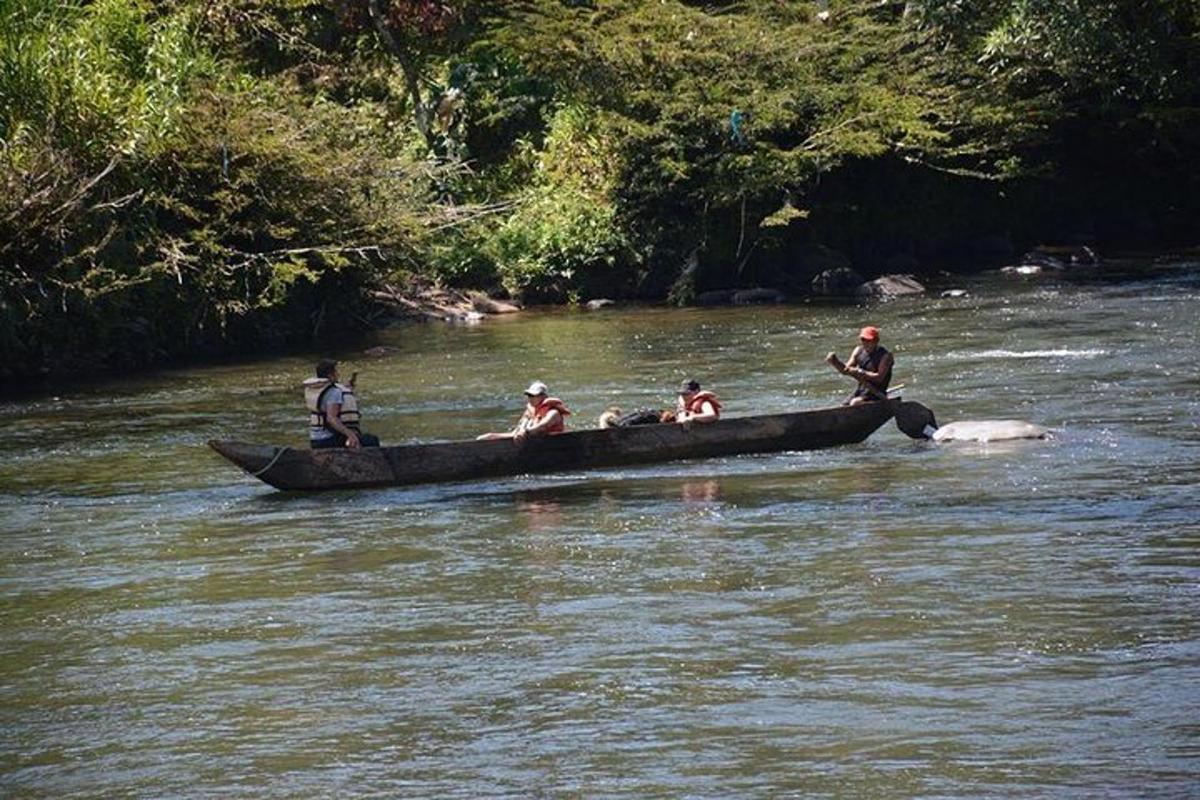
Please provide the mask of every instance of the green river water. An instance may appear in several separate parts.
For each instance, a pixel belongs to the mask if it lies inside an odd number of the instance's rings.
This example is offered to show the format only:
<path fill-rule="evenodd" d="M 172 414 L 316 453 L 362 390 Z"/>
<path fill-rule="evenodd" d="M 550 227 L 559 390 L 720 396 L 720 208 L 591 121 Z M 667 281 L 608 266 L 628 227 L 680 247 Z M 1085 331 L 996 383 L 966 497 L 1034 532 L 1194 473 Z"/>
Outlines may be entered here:
<path fill-rule="evenodd" d="M 431 325 L 398 328 L 337 354 L 358 379 L 369 428 L 388 442 L 458 438 L 512 425 L 530 379 L 542 379 L 575 410 L 573 427 L 590 427 L 604 406 L 667 405 L 680 378 L 692 375 L 719 393 L 730 416 L 836 405 L 852 387 L 821 362 L 828 349 L 846 355 L 861 324 L 880 325 L 905 396 L 932 407 L 941 422 L 1008 416 L 1055 428 L 1049 442 L 937 445 L 910 441 L 890 424 L 863 444 L 824 451 L 741 457 L 445 485 L 311 495 L 279 494 L 224 462 L 204 445 L 213 437 L 301 445 L 305 422 L 299 385 L 318 354 L 172 371 L 0 403 L 0 797 L 583 797 L 1179 798 L 1200 796 L 1200 365 L 1200 265 L 1144 263 L 1120 271 L 1011 280 L 993 274 L 956 280 L 969 298 L 928 297 L 879 305 L 531 312 L 470 327 Z M 395 348 L 372 359 L 361 352 L 372 344 Z"/>

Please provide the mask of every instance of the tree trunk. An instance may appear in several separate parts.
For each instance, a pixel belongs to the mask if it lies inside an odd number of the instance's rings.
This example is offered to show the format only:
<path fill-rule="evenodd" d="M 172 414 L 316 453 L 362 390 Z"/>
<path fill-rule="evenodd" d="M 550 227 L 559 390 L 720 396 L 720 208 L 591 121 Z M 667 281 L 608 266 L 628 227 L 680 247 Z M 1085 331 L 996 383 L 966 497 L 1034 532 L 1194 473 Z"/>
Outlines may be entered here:
<path fill-rule="evenodd" d="M 401 68 L 413 107 L 414 119 L 417 129 L 426 141 L 431 150 L 435 148 L 435 138 L 431 129 L 431 104 L 424 100 L 421 93 L 418 68 L 414 58 L 400 44 L 388 26 L 387 21 L 381 8 L 379 0 L 368 0 L 369 13 L 375 30 L 388 49 L 396 58 Z"/>

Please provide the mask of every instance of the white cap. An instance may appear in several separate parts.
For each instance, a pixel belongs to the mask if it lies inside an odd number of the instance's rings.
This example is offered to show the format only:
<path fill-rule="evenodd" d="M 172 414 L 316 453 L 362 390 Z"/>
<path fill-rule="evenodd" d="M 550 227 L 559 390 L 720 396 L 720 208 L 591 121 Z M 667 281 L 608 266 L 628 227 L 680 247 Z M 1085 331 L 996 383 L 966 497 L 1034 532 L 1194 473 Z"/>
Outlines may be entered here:
<path fill-rule="evenodd" d="M 533 381 L 524 392 L 527 395 L 541 395 L 548 394 L 548 388 L 546 384 L 540 381 Z"/>

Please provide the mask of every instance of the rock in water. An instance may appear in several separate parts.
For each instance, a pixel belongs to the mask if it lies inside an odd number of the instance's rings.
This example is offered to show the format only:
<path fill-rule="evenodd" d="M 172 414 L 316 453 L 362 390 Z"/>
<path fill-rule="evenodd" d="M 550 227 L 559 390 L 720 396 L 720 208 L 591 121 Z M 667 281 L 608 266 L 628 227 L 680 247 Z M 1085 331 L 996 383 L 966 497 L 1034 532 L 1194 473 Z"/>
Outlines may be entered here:
<path fill-rule="evenodd" d="M 856 294 L 861 297 L 882 300 L 889 300 L 899 296 L 919 294 L 926 292 L 925 287 L 911 275 L 886 275 L 877 279 L 861 284 L 856 290 Z"/>
<path fill-rule="evenodd" d="M 1021 265 L 1034 265 L 1042 267 L 1043 269 L 1062 270 L 1066 269 L 1067 264 L 1060 258 L 1061 252 L 1050 252 L 1049 249 L 1038 249 L 1026 253 L 1022 256 Z"/>
<path fill-rule="evenodd" d="M 953 422 L 939 428 L 932 434 L 932 439 L 937 442 L 963 441 L 990 442 L 1023 439 L 1044 439 L 1050 434 L 1049 429 L 1029 422 L 1016 420 L 980 420 Z"/>
<path fill-rule="evenodd" d="M 1070 258 L 1072 264 L 1082 266 L 1098 266 L 1101 262 L 1099 257 L 1092 248 L 1085 246 L 1081 246 L 1072 251 Z"/>
<path fill-rule="evenodd" d="M 1010 266 L 1003 267 L 1000 272 L 1006 274 L 1029 275 L 1039 274 L 1044 271 L 1043 267 L 1038 265 L 1026 264 L 1028 265 Z"/>

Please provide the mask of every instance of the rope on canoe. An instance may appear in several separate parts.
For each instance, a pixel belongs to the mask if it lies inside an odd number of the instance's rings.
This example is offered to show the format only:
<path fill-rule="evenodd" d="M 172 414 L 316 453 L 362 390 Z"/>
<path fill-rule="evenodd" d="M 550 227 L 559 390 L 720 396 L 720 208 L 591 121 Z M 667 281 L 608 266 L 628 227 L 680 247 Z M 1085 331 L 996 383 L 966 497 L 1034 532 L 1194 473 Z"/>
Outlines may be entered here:
<path fill-rule="evenodd" d="M 265 467 L 255 472 L 249 473 L 254 477 L 260 477 L 272 468 L 283 454 L 291 448 L 285 446 L 277 449 L 275 456 L 269 461 Z"/>

